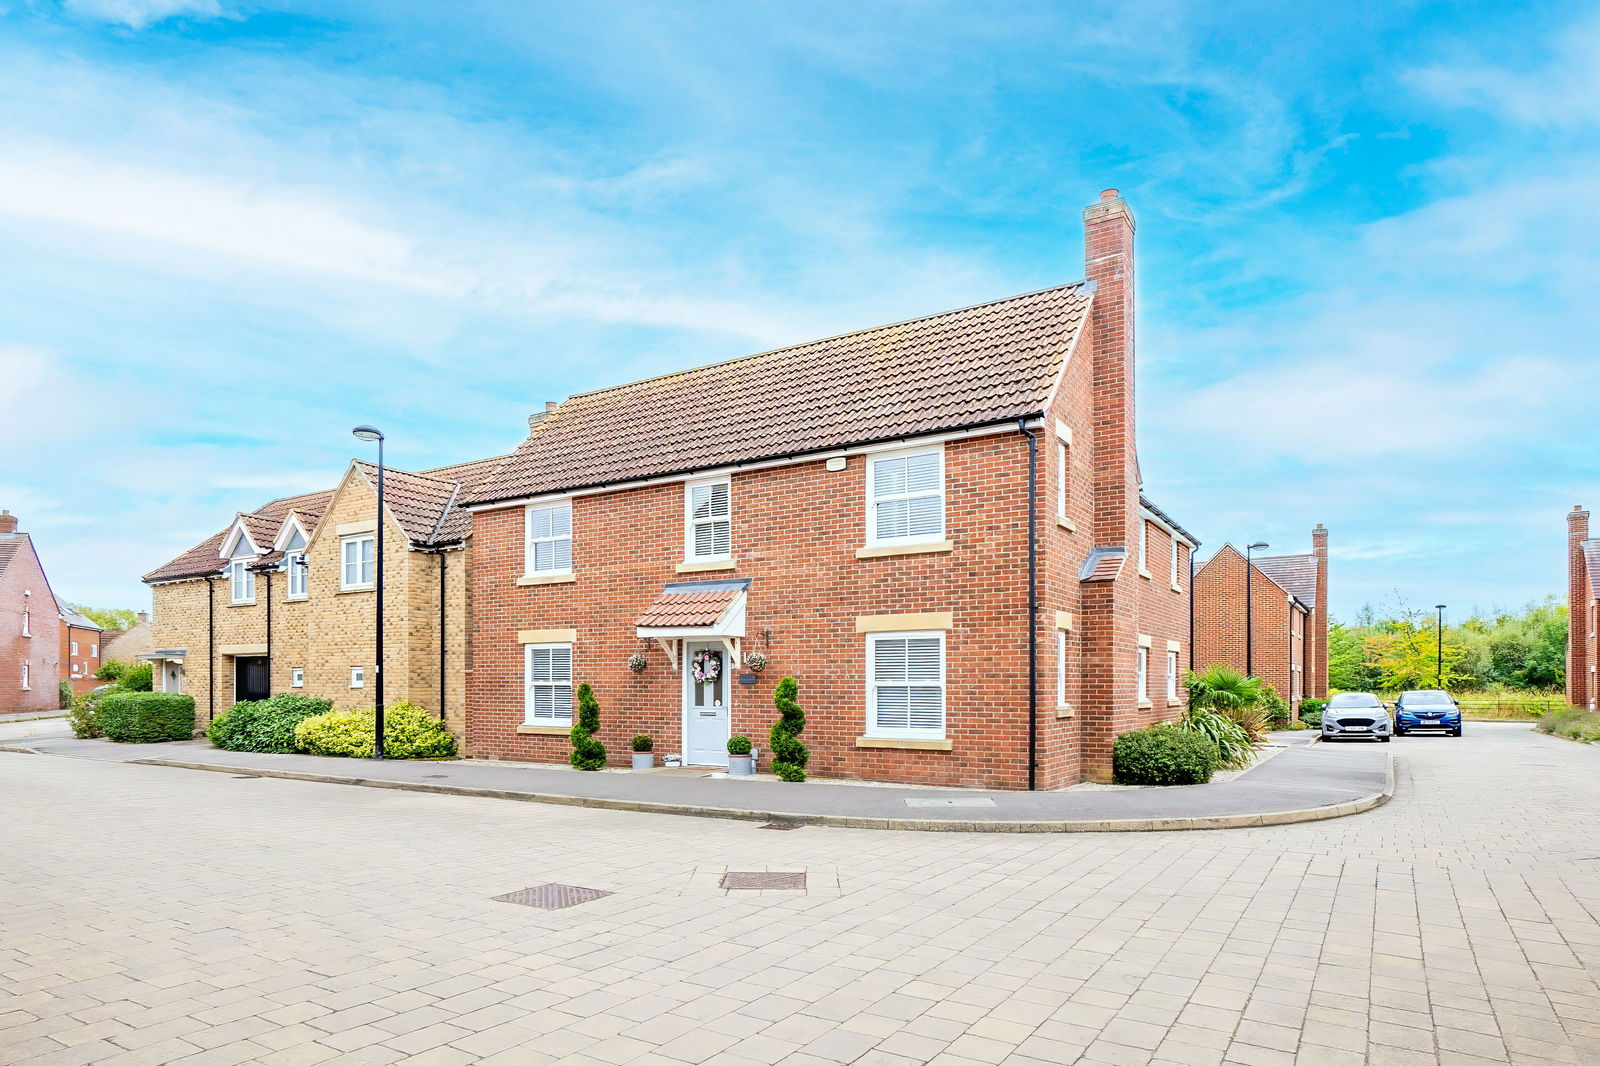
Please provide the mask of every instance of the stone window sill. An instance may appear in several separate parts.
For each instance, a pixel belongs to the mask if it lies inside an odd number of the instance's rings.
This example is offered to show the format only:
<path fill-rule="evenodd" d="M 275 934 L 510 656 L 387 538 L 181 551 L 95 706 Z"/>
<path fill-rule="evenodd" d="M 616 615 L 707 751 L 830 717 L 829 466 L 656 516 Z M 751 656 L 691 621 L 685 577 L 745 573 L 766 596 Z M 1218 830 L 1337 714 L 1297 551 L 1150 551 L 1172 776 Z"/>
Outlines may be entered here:
<path fill-rule="evenodd" d="M 297 595 L 293 596 L 286 596 L 284 602 L 304 602 L 310 599 L 309 595 Z"/>
<path fill-rule="evenodd" d="M 572 726 L 540 726 L 523 724 L 516 727 L 517 734 L 530 735 L 570 736 Z"/>
<path fill-rule="evenodd" d="M 1149 699 L 1142 699 L 1138 701 L 1137 706 L 1142 709 L 1150 709 L 1153 705 Z"/>
<path fill-rule="evenodd" d="M 859 749 L 886 749 L 932 751 L 953 751 L 953 742 L 948 739 L 937 739 L 884 738 L 863 736 L 856 739 L 855 747 Z"/>
<path fill-rule="evenodd" d="M 256 605 L 256 601 L 252 599 L 248 601 L 240 601 L 234 602 L 230 601 L 228 605 L 229 608 L 247 607 L 252 607 Z"/>
<path fill-rule="evenodd" d="M 855 555 L 857 559 L 871 559 L 898 556 L 949 552 L 953 550 L 953 542 L 946 540 L 930 542 L 865 546 L 857 549 Z"/>
<path fill-rule="evenodd" d="M 1153 579 L 1152 574 L 1147 570 L 1141 567 L 1138 571 L 1138 576 L 1149 581 Z"/>
<path fill-rule="evenodd" d="M 1184 590 L 1182 586 L 1176 584 L 1172 584 L 1169 586 L 1171 590 L 1176 593 L 1182 594 Z"/>
<path fill-rule="evenodd" d="M 375 591 L 375 586 L 361 586 L 363 587 L 343 588 L 339 589 L 336 594 L 341 595 L 346 595 L 372 593 Z"/>
<path fill-rule="evenodd" d="M 1077 528 L 1076 524 L 1069 518 L 1065 516 L 1058 515 L 1055 520 L 1058 527 L 1070 532 L 1075 532 Z"/>
<path fill-rule="evenodd" d="M 1166 701 L 1166 705 L 1170 707 L 1182 706 L 1182 700 L 1173 698 Z"/>
<path fill-rule="evenodd" d="M 515 584 L 519 586 L 534 586 L 576 582 L 576 575 L 570 571 L 528 575 L 517 578 Z"/>
<path fill-rule="evenodd" d="M 1063 719 L 1075 717 L 1075 709 L 1069 704 L 1066 704 L 1057 706 L 1055 715 L 1057 719 Z"/>
<path fill-rule="evenodd" d="M 677 573 L 697 573 L 735 570 L 737 563 L 732 558 L 722 560 L 687 560 L 676 565 L 675 569 Z"/>

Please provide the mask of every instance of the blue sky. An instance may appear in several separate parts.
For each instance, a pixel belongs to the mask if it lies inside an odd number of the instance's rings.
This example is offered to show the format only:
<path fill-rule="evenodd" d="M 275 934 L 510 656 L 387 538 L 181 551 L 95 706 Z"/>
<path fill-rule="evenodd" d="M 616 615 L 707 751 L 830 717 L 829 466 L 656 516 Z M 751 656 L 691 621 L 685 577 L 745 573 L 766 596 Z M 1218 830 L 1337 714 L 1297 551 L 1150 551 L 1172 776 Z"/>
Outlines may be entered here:
<path fill-rule="evenodd" d="M 1149 493 L 1212 548 L 1253 539 L 1303 551 L 1316 521 L 1332 529 L 1335 612 L 1349 617 L 1363 602 L 1505 606 L 1564 589 L 1563 512 L 1577 501 L 1600 506 L 1594 399 L 1600 395 L 1600 9 L 1593 4 L 1229 3 L 1032 4 L 874 3 L 253 3 L 224 0 L 0 0 L 0 416 L 13 440 L 0 474 L 0 500 L 36 535 L 60 596 L 106 606 L 147 602 L 137 576 L 270 497 L 331 485 L 358 446 L 347 428 L 371 420 L 390 433 L 392 462 L 413 469 L 509 451 L 533 408 L 575 391 L 1081 278 L 1080 208 L 1106 186 L 1121 188 L 1139 218 L 1141 456 Z"/>

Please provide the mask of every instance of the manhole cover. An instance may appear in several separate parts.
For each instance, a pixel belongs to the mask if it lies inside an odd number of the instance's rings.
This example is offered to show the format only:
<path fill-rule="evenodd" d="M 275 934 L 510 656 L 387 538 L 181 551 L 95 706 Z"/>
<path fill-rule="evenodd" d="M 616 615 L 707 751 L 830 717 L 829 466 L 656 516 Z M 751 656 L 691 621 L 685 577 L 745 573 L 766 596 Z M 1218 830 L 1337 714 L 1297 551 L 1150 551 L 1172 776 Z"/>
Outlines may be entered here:
<path fill-rule="evenodd" d="M 805 890 L 807 886 L 807 876 L 805 872 L 772 872 L 768 871 L 738 872 L 725 872 L 720 887 L 729 890 Z"/>
<path fill-rule="evenodd" d="M 758 829 L 783 831 L 794 830 L 801 828 L 801 823 L 793 822 L 773 822 L 758 826 Z"/>
<path fill-rule="evenodd" d="M 960 798 L 906 798 L 905 802 L 908 807 L 935 808 L 992 808 L 996 806 L 994 799 L 983 797 L 962 797 Z"/>
<path fill-rule="evenodd" d="M 611 892 L 576 886 L 556 884 L 544 884 L 493 897 L 493 900 L 550 910 L 561 909 L 608 896 Z"/>

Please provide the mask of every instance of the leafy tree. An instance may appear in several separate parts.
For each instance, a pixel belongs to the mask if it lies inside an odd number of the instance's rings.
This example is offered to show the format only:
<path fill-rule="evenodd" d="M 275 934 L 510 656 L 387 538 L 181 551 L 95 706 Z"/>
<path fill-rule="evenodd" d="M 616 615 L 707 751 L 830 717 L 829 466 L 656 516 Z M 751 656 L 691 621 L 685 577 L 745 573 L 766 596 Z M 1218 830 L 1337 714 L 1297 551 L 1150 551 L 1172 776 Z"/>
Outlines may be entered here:
<path fill-rule="evenodd" d="M 125 608 L 96 608 L 73 603 L 70 607 L 83 615 L 105 630 L 125 630 L 133 627 L 138 621 L 136 610 Z"/>
<path fill-rule="evenodd" d="M 101 681 L 114 682 L 121 678 L 129 667 L 127 663 L 114 658 L 109 658 L 103 660 L 94 676 Z"/>
<path fill-rule="evenodd" d="M 1332 688 L 1345 691 L 1372 691 L 1378 689 L 1381 678 L 1381 670 L 1368 656 L 1365 628 L 1347 626 L 1335 620 L 1330 620 L 1328 641 L 1328 665 L 1329 683 Z"/>

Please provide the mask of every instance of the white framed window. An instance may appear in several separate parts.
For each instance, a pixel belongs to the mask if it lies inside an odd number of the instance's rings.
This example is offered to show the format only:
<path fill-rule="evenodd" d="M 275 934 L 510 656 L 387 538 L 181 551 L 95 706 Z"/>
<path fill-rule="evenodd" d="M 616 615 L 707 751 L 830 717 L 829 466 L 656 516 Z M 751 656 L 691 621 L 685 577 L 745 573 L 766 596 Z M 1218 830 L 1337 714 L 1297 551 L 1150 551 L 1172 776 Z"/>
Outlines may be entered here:
<path fill-rule="evenodd" d="M 1166 697 L 1170 700 L 1176 700 L 1178 696 L 1179 652 L 1174 650 L 1169 650 L 1166 654 Z"/>
<path fill-rule="evenodd" d="M 687 483 L 685 487 L 685 559 L 690 560 L 725 560 L 731 557 L 731 487 L 729 479 Z"/>
<path fill-rule="evenodd" d="M 1137 652 L 1136 679 L 1136 693 L 1139 700 L 1143 701 L 1148 700 L 1148 657 L 1149 649 L 1145 647 L 1138 647 Z"/>
<path fill-rule="evenodd" d="M 869 634 L 867 651 L 868 735 L 887 738 L 945 739 L 945 635 L 942 631 L 897 633 Z"/>
<path fill-rule="evenodd" d="M 572 644 L 530 644 L 525 646 L 525 725 L 569 726 L 572 721 Z"/>
<path fill-rule="evenodd" d="M 1147 556 L 1149 523 L 1141 518 L 1139 529 L 1138 560 L 1138 568 L 1141 573 L 1148 573 Z"/>
<path fill-rule="evenodd" d="M 944 479 L 942 447 L 870 458 L 868 465 L 868 541 L 874 545 L 939 541 L 944 537 Z"/>
<path fill-rule="evenodd" d="M 294 552 L 287 555 L 287 598 L 293 600 L 308 598 L 308 564 L 304 552 Z"/>
<path fill-rule="evenodd" d="M 374 584 L 375 562 L 375 533 L 364 533 L 341 538 L 341 588 L 346 590 L 371 588 Z"/>
<path fill-rule="evenodd" d="M 292 668 L 290 672 L 291 676 L 290 685 L 295 688 L 304 688 L 304 668 Z"/>
<path fill-rule="evenodd" d="M 21 635 L 27 637 L 31 637 L 31 612 L 24 610 L 21 616 Z"/>
<path fill-rule="evenodd" d="M 90 657 L 95 658 L 99 656 L 98 644 L 93 642 L 90 646 Z"/>
<path fill-rule="evenodd" d="M 77 641 L 70 641 L 70 654 L 76 657 L 79 653 L 79 645 Z"/>
<path fill-rule="evenodd" d="M 364 666 L 352 666 L 350 669 L 350 683 L 349 687 L 352 689 L 360 689 L 364 688 L 365 678 L 365 670 Z"/>
<path fill-rule="evenodd" d="M 571 527 L 571 501 L 565 500 L 554 503 L 527 507 L 526 513 L 526 551 L 525 567 L 528 574 L 570 572 L 572 540 Z"/>
<path fill-rule="evenodd" d="M 25 690 L 31 690 L 31 668 L 29 663 L 25 662 L 21 664 L 20 677 L 20 687 Z"/>
<path fill-rule="evenodd" d="M 1067 687 L 1067 648 L 1068 634 L 1066 630 L 1057 629 L 1056 634 L 1056 702 L 1058 707 L 1064 707 L 1068 706 Z"/>
<path fill-rule="evenodd" d="M 236 559 L 229 564 L 231 602 L 235 604 L 246 604 L 253 603 L 255 599 L 255 574 L 249 567 L 249 559 Z"/>
<path fill-rule="evenodd" d="M 1069 449 L 1066 442 L 1058 440 L 1056 449 L 1057 453 L 1058 476 L 1057 481 L 1057 505 L 1056 512 L 1058 517 L 1064 518 L 1068 517 L 1068 510 L 1070 479 Z"/>

